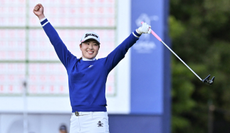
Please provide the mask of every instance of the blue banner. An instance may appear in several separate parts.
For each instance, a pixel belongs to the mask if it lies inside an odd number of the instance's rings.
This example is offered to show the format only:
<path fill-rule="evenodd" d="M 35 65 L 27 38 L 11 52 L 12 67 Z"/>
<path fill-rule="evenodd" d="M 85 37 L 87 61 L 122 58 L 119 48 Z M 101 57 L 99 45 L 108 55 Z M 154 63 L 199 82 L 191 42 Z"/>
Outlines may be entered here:
<path fill-rule="evenodd" d="M 151 34 L 143 34 L 137 42 L 131 49 L 131 114 L 148 114 L 159 115 L 163 114 L 164 106 L 164 100 L 163 102 L 164 96 L 164 57 L 164 46 Z M 132 31 L 136 29 L 140 26 L 142 21 L 147 23 L 147 24 L 151 25 L 153 31 L 158 34 L 158 36 L 164 39 L 163 35 L 164 29 L 164 0 L 156 0 L 152 1 L 148 0 L 131 0 L 131 29 Z"/>

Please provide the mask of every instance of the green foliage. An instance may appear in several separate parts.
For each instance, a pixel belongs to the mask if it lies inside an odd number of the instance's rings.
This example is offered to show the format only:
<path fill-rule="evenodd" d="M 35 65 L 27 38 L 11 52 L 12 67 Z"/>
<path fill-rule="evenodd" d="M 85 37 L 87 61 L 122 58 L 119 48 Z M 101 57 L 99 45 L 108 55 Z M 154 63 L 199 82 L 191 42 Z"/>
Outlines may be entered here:
<path fill-rule="evenodd" d="M 206 85 L 200 82 L 195 75 L 180 62 L 177 58 L 172 55 L 172 132 L 175 133 L 203 133 L 208 132 L 208 101 L 212 100 L 215 107 L 224 110 L 230 111 L 230 84 L 229 80 L 230 70 L 229 68 L 230 64 L 230 51 L 229 53 L 230 45 L 230 0 L 202 0 L 196 1 L 170 0 L 170 11 L 169 24 L 170 36 L 172 40 L 172 49 L 203 79 L 209 74 L 215 75 L 216 79 L 212 86 Z M 230 113 L 218 112 L 214 120 L 230 122 Z M 218 127 L 217 129 L 214 124 L 213 131 L 218 133 Z M 222 129 L 222 131 L 229 131 L 229 129 Z"/>
<path fill-rule="evenodd" d="M 193 107 L 195 106 L 195 102 L 190 98 L 194 90 L 194 87 L 190 81 L 192 79 L 192 75 L 189 73 L 187 73 L 187 70 L 185 66 L 182 65 L 184 64 L 175 63 L 175 58 L 173 58 L 172 61 L 172 67 L 175 68 L 173 72 L 172 73 L 173 77 L 177 77 L 178 78 L 173 78 L 172 101 L 173 99 L 172 114 L 172 129 L 175 133 L 179 129 L 183 129 L 184 127 L 188 127 L 190 124 L 189 120 L 181 116 L 181 115 L 186 113 L 188 111 Z"/>

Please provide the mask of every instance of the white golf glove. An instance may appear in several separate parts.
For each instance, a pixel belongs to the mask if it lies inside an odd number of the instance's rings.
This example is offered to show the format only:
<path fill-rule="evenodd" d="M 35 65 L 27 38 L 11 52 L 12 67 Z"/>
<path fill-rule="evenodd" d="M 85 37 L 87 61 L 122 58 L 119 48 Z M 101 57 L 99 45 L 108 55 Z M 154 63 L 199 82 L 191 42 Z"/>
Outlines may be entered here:
<path fill-rule="evenodd" d="M 139 34 L 145 33 L 146 34 L 150 34 L 151 32 L 151 26 L 144 22 L 143 24 L 142 22 L 142 26 L 137 29 L 136 32 Z"/>

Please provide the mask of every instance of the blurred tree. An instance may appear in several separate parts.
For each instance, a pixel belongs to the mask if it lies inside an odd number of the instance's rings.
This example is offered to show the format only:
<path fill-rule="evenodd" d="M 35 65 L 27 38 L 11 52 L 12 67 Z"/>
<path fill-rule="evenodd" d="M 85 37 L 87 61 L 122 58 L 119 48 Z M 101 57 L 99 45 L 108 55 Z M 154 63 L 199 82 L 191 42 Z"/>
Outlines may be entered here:
<path fill-rule="evenodd" d="M 208 121 L 210 116 L 208 116 L 208 102 L 212 101 L 213 105 L 216 107 L 214 111 L 214 118 L 213 133 L 226 133 L 230 131 L 229 126 L 221 126 L 219 125 L 225 123 L 226 125 L 230 123 L 230 113 L 225 113 L 230 111 L 230 82 L 227 80 L 230 73 L 229 65 L 230 67 L 230 51 L 229 53 L 230 45 L 230 0 L 201 0 L 197 1 L 179 0 L 170 0 L 170 15 L 169 19 L 170 35 L 172 42 L 172 48 L 201 78 L 205 78 L 209 74 L 216 75 L 216 80 L 212 86 L 206 85 L 200 82 L 176 57 L 172 56 L 172 112 L 172 133 L 204 133 L 208 132 Z M 218 111 L 220 110 L 226 110 L 224 111 Z"/>

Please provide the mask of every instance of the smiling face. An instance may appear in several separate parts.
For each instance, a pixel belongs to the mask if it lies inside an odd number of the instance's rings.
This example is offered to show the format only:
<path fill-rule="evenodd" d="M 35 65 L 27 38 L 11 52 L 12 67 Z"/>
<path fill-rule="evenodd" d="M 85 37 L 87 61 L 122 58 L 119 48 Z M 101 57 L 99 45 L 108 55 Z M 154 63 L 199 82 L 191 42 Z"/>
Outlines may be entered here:
<path fill-rule="evenodd" d="M 82 56 L 83 58 L 92 59 L 96 57 L 98 53 L 100 47 L 99 43 L 95 40 L 91 39 L 87 40 L 86 41 L 81 43 L 80 46 L 80 48 L 82 52 Z"/>

